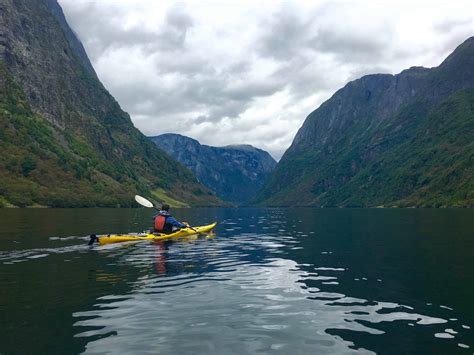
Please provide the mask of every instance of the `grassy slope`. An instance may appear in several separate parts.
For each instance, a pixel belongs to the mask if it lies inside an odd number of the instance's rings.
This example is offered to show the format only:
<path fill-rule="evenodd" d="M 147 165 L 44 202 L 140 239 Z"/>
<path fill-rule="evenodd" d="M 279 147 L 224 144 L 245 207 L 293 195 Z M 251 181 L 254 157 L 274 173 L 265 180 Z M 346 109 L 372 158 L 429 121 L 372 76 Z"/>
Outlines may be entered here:
<path fill-rule="evenodd" d="M 160 154 L 157 148 L 136 130 L 121 122 L 114 127 L 110 118 L 107 126 L 88 127 L 89 132 L 85 134 L 57 129 L 30 108 L 24 93 L 4 68 L 0 65 L 0 157 L 0 206 L 43 206 L 66 207 L 95 206 L 133 206 L 133 195 L 138 192 L 145 195 L 157 188 L 161 188 L 161 198 L 173 200 L 186 205 L 215 205 L 220 203 L 213 195 L 199 184 L 188 170 L 178 165 L 165 155 Z M 102 150 L 90 143 L 90 139 L 87 134 L 107 130 L 109 134 Z M 134 140 L 143 143 L 136 146 L 130 144 L 130 135 L 135 135 Z M 115 115 L 119 117 L 124 113 L 118 109 Z"/>
<path fill-rule="evenodd" d="M 261 192 L 260 199 L 267 205 L 295 205 L 372 207 L 381 205 L 388 206 L 424 206 L 429 207 L 452 206 L 474 206 L 474 139 L 474 90 L 466 89 L 452 95 L 429 112 L 424 111 L 422 103 L 414 102 L 400 111 L 390 125 L 380 128 L 375 132 L 365 132 L 365 138 L 349 144 L 342 136 L 338 146 L 347 148 L 327 159 L 323 152 L 309 150 L 293 155 L 293 159 L 286 161 L 287 167 L 281 165 L 275 174 L 266 186 L 281 185 L 281 190 L 273 195 L 270 188 Z M 378 157 L 365 165 L 361 158 L 371 150 L 377 151 Z M 363 136 L 363 128 L 356 125 L 346 137 Z M 376 141 L 377 136 L 382 137 L 380 146 L 370 146 L 369 140 Z M 292 172 L 298 171 L 301 178 L 294 180 Z M 397 129 L 400 122 L 404 122 L 402 131 Z"/>

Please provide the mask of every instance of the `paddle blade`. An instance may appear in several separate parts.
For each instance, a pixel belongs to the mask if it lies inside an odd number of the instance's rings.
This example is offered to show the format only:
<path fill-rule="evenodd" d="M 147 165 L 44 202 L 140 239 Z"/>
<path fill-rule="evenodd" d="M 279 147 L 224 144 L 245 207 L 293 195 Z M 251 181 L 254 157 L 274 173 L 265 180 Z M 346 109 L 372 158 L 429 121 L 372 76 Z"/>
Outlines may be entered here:
<path fill-rule="evenodd" d="M 135 195 L 135 201 L 141 205 L 148 208 L 153 208 L 154 206 L 150 201 L 143 197 L 138 195 Z"/>

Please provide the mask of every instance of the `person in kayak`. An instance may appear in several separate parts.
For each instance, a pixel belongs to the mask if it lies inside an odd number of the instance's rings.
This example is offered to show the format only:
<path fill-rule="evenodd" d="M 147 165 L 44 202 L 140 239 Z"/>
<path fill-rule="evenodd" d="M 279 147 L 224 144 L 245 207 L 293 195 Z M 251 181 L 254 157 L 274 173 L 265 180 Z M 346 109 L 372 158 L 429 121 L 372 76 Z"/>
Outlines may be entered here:
<path fill-rule="evenodd" d="M 169 212 L 170 206 L 167 204 L 163 204 L 158 214 L 153 217 L 154 221 L 154 232 L 159 233 L 170 234 L 182 228 L 189 227 L 187 224 L 179 222 L 175 218 L 171 216 Z"/>

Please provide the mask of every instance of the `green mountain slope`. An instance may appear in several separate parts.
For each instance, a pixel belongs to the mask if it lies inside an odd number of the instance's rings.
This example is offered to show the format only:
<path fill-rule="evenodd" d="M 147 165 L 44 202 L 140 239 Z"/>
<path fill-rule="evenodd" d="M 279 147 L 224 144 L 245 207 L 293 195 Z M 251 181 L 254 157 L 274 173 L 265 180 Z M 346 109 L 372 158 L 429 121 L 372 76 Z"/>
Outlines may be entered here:
<path fill-rule="evenodd" d="M 221 203 L 211 192 L 200 184 L 188 169 L 174 161 L 152 143 L 134 127 L 129 117 L 100 83 L 80 43 L 69 28 L 56 1 L 48 0 L 4 0 L 0 5 L 1 20 L 0 25 L 0 147 L 0 206 L 26 206 L 33 205 L 58 206 L 128 206 L 133 204 L 133 195 L 137 192 L 183 205 L 215 205 Z"/>
<path fill-rule="evenodd" d="M 413 68 L 396 75 L 373 75 L 364 77 L 348 84 L 308 117 L 255 202 L 263 205 L 280 206 L 292 205 L 330 207 L 421 206 L 431 207 L 450 206 L 474 206 L 474 38 L 470 38 L 460 46 L 438 67 L 433 69 Z"/>

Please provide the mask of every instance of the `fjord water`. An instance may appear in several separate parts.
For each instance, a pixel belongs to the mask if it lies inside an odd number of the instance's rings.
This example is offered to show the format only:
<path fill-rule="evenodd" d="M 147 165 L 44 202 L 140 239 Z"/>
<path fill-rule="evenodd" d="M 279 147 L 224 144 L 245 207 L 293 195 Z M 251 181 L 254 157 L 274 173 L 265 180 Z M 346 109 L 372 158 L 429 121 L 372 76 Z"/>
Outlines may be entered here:
<path fill-rule="evenodd" d="M 144 209 L 47 209 L 43 210 L 0 210 L 0 354 L 102 353 L 225 354 L 263 353 L 286 354 L 338 354 L 361 353 L 397 354 L 473 354 L 474 348 L 474 210 L 240 209 L 182 209 L 174 211 L 175 216 L 196 225 L 219 221 L 215 234 L 181 241 L 161 243 L 144 242 L 87 247 L 88 234 L 142 231 L 151 225 L 151 211 Z"/>

